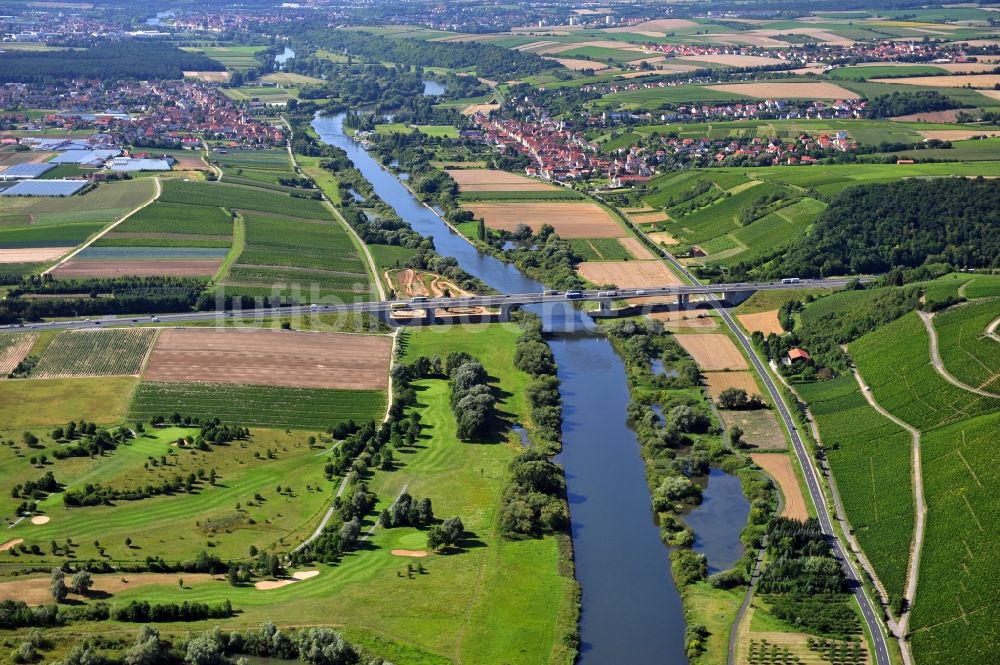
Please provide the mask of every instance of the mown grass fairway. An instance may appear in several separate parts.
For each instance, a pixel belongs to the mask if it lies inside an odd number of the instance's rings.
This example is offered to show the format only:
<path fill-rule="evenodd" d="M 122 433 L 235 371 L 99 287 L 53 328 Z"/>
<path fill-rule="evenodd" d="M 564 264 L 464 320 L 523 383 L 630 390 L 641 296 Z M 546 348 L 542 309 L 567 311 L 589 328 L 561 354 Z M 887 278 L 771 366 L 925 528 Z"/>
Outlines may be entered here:
<path fill-rule="evenodd" d="M 306 434 L 254 429 L 251 440 L 214 446 L 208 452 L 170 445 L 179 438 L 198 433 L 197 429 L 170 427 L 155 430 L 147 427 L 148 432 L 108 453 L 95 458 L 77 457 L 52 461 L 50 450 L 60 444 L 48 442 L 50 462 L 45 468 L 70 489 L 91 482 L 118 488 L 132 488 L 158 484 L 169 477 L 214 469 L 219 476 L 214 486 L 206 480 L 198 482 L 193 492 L 159 496 L 132 501 L 120 500 L 109 506 L 64 507 L 61 493 L 55 493 L 39 503 L 39 511 L 51 520 L 40 526 L 26 520 L 6 531 L 30 544 L 43 545 L 43 555 L 21 555 L 14 561 L 56 560 L 49 548 L 50 541 L 72 538 L 76 560 L 102 559 L 139 562 L 152 555 L 171 560 L 190 559 L 206 548 L 224 558 L 247 558 L 250 544 L 263 548 L 296 543 L 310 532 L 330 497 L 333 483 L 324 479 L 322 461 L 306 443 Z M 17 482 L 38 478 L 45 471 L 30 467 L 27 456 L 47 452 L 43 450 L 12 450 L 4 446 L 0 451 L 3 515 L 9 518 L 20 500 L 11 499 L 10 488 Z M 106 549 L 106 556 L 100 556 L 95 541 Z M 279 494 L 275 489 L 277 485 L 290 489 Z M 130 547 L 125 544 L 125 537 L 133 539 Z M 258 492 L 265 500 L 254 499 Z"/>

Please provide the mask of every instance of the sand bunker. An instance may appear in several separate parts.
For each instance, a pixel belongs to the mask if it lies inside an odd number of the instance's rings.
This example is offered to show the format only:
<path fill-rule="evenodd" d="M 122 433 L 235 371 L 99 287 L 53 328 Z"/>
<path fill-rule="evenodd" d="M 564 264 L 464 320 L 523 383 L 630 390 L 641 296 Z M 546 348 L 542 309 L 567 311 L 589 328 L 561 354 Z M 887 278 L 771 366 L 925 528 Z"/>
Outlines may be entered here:
<path fill-rule="evenodd" d="M 42 515 L 36 515 L 31 518 L 31 523 L 35 525 L 40 525 L 48 523 L 50 521 L 50 517 Z"/>
<path fill-rule="evenodd" d="M 254 586 L 259 590 L 270 590 L 284 587 L 319 575 L 319 570 L 313 570 L 311 571 L 301 571 L 293 573 L 291 579 L 273 580 L 267 580 L 256 582 Z"/>
<path fill-rule="evenodd" d="M 403 557 L 415 557 L 419 558 L 428 556 L 428 552 L 421 550 L 394 549 L 390 551 L 392 555 Z"/>
<path fill-rule="evenodd" d="M 0 552 L 6 551 L 22 543 L 23 539 L 19 538 L 15 538 L 4 543 L 0 547 Z"/>

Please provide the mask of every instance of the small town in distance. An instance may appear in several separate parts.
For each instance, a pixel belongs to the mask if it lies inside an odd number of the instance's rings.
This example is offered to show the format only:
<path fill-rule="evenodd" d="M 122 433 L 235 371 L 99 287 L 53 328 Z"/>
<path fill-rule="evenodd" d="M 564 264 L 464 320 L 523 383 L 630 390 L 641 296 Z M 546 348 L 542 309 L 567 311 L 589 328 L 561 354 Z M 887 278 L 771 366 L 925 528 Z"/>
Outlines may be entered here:
<path fill-rule="evenodd" d="M 12 663 L 74 665 L 575 665 L 962 665 L 995 662 L 1000 477 L 993 471 L 1000 408 L 1000 3 L 819 1 L 389 2 L 376 1 L 0 2 L 0 518 L 0 655 Z"/>

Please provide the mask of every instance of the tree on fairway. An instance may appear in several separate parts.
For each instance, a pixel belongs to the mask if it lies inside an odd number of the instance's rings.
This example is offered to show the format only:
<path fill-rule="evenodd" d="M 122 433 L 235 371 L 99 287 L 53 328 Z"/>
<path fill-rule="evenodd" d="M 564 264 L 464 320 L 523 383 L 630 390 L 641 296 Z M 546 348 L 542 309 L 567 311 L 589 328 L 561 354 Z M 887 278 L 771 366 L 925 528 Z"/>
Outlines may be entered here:
<path fill-rule="evenodd" d="M 65 575 L 62 570 L 58 568 L 53 568 L 51 575 L 51 584 L 50 591 L 53 599 L 57 602 L 61 602 L 66 599 L 69 590 L 65 582 Z"/>

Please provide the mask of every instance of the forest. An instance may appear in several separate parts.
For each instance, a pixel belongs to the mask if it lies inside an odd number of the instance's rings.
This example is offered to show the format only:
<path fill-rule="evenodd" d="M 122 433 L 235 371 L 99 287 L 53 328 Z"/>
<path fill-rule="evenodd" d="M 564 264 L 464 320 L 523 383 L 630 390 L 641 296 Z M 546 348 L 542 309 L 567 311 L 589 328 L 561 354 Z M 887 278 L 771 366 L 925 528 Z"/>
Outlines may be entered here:
<path fill-rule="evenodd" d="M 940 178 L 929 180 L 903 180 L 887 184 L 860 185 L 842 192 L 817 219 L 811 230 L 783 256 L 767 264 L 737 264 L 727 278 L 741 282 L 751 271 L 756 277 L 774 278 L 792 275 L 803 277 L 823 277 L 848 274 L 880 274 L 895 268 L 911 269 L 937 263 L 966 268 L 994 268 L 1000 266 L 1000 211 L 995 204 L 1000 198 L 1000 182 L 981 178 Z"/>
<path fill-rule="evenodd" d="M 379 36 L 361 31 L 330 30 L 324 25 L 306 24 L 302 29 L 302 37 L 308 42 L 325 49 L 337 52 L 346 52 L 378 62 L 388 61 L 411 65 L 443 67 L 453 69 L 474 67 L 478 75 L 491 79 L 504 80 L 537 73 L 553 68 L 553 64 L 534 54 L 476 42 L 442 43 Z"/>
<path fill-rule="evenodd" d="M 867 107 L 869 118 L 889 118 L 902 115 L 938 111 L 958 108 L 964 105 L 936 91 L 919 91 L 917 92 L 896 92 L 889 94 L 876 96 L 869 100 Z"/>
<path fill-rule="evenodd" d="M 31 83 L 47 82 L 54 79 L 81 78 L 107 80 L 136 79 L 182 79 L 184 71 L 225 71 L 222 64 L 203 55 L 183 51 L 173 46 L 155 42 L 126 41 L 118 43 L 104 43 L 85 50 L 31 51 L 8 51 L 3 56 L 3 66 L 0 70 L 0 82 Z"/>

